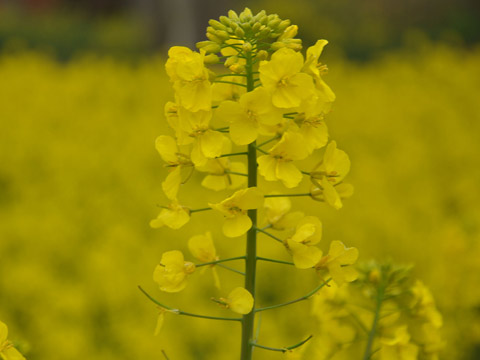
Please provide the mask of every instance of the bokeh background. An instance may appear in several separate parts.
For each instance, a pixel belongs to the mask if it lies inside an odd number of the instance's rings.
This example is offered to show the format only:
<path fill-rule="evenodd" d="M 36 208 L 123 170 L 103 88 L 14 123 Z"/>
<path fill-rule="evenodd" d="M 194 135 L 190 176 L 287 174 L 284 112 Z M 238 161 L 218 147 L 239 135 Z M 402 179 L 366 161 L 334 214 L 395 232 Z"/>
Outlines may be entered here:
<path fill-rule="evenodd" d="M 173 95 L 164 71 L 165 51 L 172 44 L 190 46 L 203 38 L 208 19 L 217 18 L 231 8 L 276 13 L 298 25 L 306 47 L 321 37 L 331 41 L 322 57 L 330 70 L 326 80 L 338 96 L 332 113 L 326 118 L 331 135 L 350 156 L 353 164 L 349 179 L 357 191 L 339 212 L 319 203 L 296 201 L 305 213 L 321 216 L 326 243 L 337 238 L 360 249 L 361 261 L 372 259 L 414 265 L 414 275 L 431 288 L 444 319 L 442 359 L 480 359 L 480 5 L 477 0 L 366 0 L 362 1 L 264 0 L 249 1 L 141 0 L 105 1 L 39 0 L 1 0 L 0 5 L 0 319 L 9 325 L 12 340 L 31 360 L 100 359 L 163 359 L 162 350 L 172 359 L 230 359 L 229 352 L 238 348 L 238 327 L 167 315 L 165 327 L 159 337 L 152 336 L 158 310 L 135 288 L 140 284 L 170 305 L 206 313 L 223 313 L 210 305 L 209 296 L 218 294 L 208 273 L 196 277 L 182 294 L 160 294 L 150 277 L 164 250 L 185 249 L 188 237 L 211 228 L 221 256 L 237 255 L 244 247 L 239 241 L 223 239 L 216 227 L 219 218 L 211 214 L 199 214 L 181 231 L 149 229 L 148 222 L 158 213 L 158 205 L 166 201 L 160 186 L 166 171 L 153 145 L 157 135 L 168 132 L 163 115 L 163 106 Z M 259 282 L 261 303 L 272 303 L 303 295 L 313 282 L 294 270 L 262 265 Z M 274 345 L 286 346 L 308 331 L 308 323 L 295 320 L 309 314 L 308 302 L 264 316 L 261 340 Z M 182 199 L 192 204 L 202 204 L 195 182 L 201 178 L 197 174 L 182 190 Z M 235 275 L 220 273 L 226 290 L 242 281 Z M 204 192 L 207 199 L 220 199 L 226 195 Z M 257 359 L 282 358 L 258 352 Z M 278 257 L 286 258 L 281 249 L 272 248 Z"/>

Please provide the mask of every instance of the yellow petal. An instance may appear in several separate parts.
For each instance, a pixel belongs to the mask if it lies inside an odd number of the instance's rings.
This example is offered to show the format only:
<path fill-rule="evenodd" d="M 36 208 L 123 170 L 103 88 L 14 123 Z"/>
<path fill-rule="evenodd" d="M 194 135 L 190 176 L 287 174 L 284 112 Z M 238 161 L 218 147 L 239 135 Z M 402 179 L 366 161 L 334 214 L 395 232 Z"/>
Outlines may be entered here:
<path fill-rule="evenodd" d="M 228 307 L 233 311 L 240 314 L 246 314 L 250 313 L 253 307 L 254 301 L 253 297 L 248 290 L 241 287 L 237 287 L 229 294 L 227 299 Z"/>
<path fill-rule="evenodd" d="M 258 168 L 258 172 L 268 181 L 273 181 L 277 180 L 276 171 L 277 160 L 272 156 L 268 155 L 263 155 L 257 158 Z"/>
<path fill-rule="evenodd" d="M 223 190 L 227 188 L 228 184 L 228 180 L 226 176 L 227 175 L 207 175 L 202 181 L 201 185 L 209 189 L 217 191 Z"/>
<path fill-rule="evenodd" d="M 25 357 L 17 350 L 13 347 L 9 347 L 3 351 L 3 355 L 5 358 L 5 360 L 25 360 Z"/>
<path fill-rule="evenodd" d="M 320 183 L 322 184 L 324 198 L 327 203 L 336 209 L 340 209 L 343 205 L 341 200 L 340 197 L 335 189 L 335 187 L 325 178 L 327 177 L 323 177 Z"/>
<path fill-rule="evenodd" d="M 302 174 L 295 165 L 291 162 L 278 161 L 275 174 L 278 179 L 281 180 L 284 185 L 288 188 L 292 188 L 297 186 L 301 181 L 303 177 Z"/>
<path fill-rule="evenodd" d="M 213 158 L 217 157 L 221 155 L 224 142 L 224 137 L 220 132 L 211 130 L 207 130 L 199 139 L 202 153 L 207 158 Z"/>
<path fill-rule="evenodd" d="M 233 101 L 225 101 L 220 103 L 219 107 L 215 110 L 214 114 L 214 118 L 223 121 L 231 123 L 232 122 L 246 121 L 247 115 L 244 110 L 243 106 L 237 102 Z"/>
<path fill-rule="evenodd" d="M 320 260 L 322 256 L 322 251 L 314 246 L 307 246 L 296 242 L 288 238 L 287 243 L 292 255 L 295 266 L 300 269 L 306 269 L 314 267 Z"/>
<path fill-rule="evenodd" d="M 164 320 L 164 311 L 160 311 L 159 315 L 157 319 L 156 326 L 154 332 L 154 336 L 160 335 L 159 334 L 163 326 Z"/>
<path fill-rule="evenodd" d="M 193 256 L 203 262 L 208 262 L 216 260 L 216 250 L 212 240 L 210 232 L 206 232 L 205 235 L 198 235 L 194 236 L 189 239 L 188 244 L 189 249 Z"/>
<path fill-rule="evenodd" d="M 8 334 L 8 328 L 6 324 L 1 321 L 0 322 L 0 344 L 2 344 L 7 340 Z"/>
<path fill-rule="evenodd" d="M 177 195 L 179 188 L 180 185 L 182 181 L 181 176 L 181 166 L 176 166 L 167 176 L 167 177 L 163 183 L 162 181 L 162 188 L 167 198 L 173 201 L 177 199 Z"/>
<path fill-rule="evenodd" d="M 334 259 L 343 265 L 350 265 L 356 262 L 358 258 L 358 249 L 354 248 L 348 248 L 340 241 L 336 240 L 331 242 L 329 252 L 330 257 Z"/>
<path fill-rule="evenodd" d="M 155 141 L 155 146 L 157 150 L 161 156 L 164 161 L 170 164 L 178 164 L 178 156 L 177 158 L 178 149 L 177 145 L 175 141 L 172 137 L 168 136 L 162 136 L 157 137 Z"/>
<path fill-rule="evenodd" d="M 245 189 L 241 195 L 242 196 L 238 196 L 236 203 L 237 203 L 238 207 L 244 210 L 260 208 L 263 204 L 264 200 L 264 196 L 262 192 L 256 187 L 250 187 Z"/>
<path fill-rule="evenodd" d="M 252 224 L 251 219 L 245 214 L 240 214 L 232 218 L 226 218 L 223 225 L 223 232 L 225 236 L 230 237 L 236 237 L 240 236 L 244 234 L 251 228 Z"/>
<path fill-rule="evenodd" d="M 230 136 L 233 142 L 238 145 L 246 145 L 251 143 L 257 139 L 258 133 L 258 125 L 254 122 L 247 118 L 240 121 L 235 121 L 231 123 L 230 128 Z"/>

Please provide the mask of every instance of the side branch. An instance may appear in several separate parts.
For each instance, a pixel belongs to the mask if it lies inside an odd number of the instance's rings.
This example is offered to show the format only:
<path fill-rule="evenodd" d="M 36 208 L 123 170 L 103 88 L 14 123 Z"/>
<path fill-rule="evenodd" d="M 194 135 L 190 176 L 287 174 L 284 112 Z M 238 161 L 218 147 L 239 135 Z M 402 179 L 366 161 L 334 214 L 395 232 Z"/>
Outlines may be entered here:
<path fill-rule="evenodd" d="M 243 320 L 240 318 L 218 317 L 203 315 L 196 314 L 187 312 L 167 306 L 161 303 L 150 295 L 140 286 L 138 286 L 139 290 L 150 300 L 157 305 L 172 312 L 176 314 L 181 315 L 200 318 L 214 320 L 233 321 L 237 321 L 241 322 Z"/>
<path fill-rule="evenodd" d="M 253 346 L 267 350 L 274 351 L 282 352 L 284 353 L 288 351 L 288 350 L 292 350 L 301 346 L 310 340 L 313 336 L 314 335 L 310 335 L 309 337 L 302 341 L 294 345 L 288 347 L 282 348 L 276 348 L 258 344 L 254 342 L 251 343 L 252 345 Z"/>
<path fill-rule="evenodd" d="M 236 257 L 224 259 L 221 259 L 209 262 L 202 263 L 198 264 L 195 264 L 196 267 L 200 267 L 204 266 L 217 264 L 236 260 L 240 260 L 245 259 L 245 256 L 240 256 Z"/>
<path fill-rule="evenodd" d="M 255 309 L 255 312 L 257 312 L 274 309 L 277 308 L 293 304 L 302 301 L 309 299 L 312 296 L 331 281 L 331 279 L 329 279 L 322 283 L 310 292 L 307 294 L 299 298 L 283 303 L 270 306 L 266 307 L 260 308 Z"/>

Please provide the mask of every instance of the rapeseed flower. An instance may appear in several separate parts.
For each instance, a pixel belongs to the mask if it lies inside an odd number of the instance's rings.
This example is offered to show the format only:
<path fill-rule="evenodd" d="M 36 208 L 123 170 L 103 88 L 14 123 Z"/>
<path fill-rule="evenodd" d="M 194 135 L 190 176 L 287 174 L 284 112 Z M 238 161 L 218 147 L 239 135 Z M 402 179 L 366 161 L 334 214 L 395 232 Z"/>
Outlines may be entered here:
<path fill-rule="evenodd" d="M 340 241 L 332 241 L 330 245 L 329 253 L 325 256 L 314 266 L 320 275 L 323 270 L 328 270 L 328 272 L 332 278 L 339 286 L 347 282 L 351 282 L 357 279 L 358 273 L 353 265 L 356 261 L 358 257 L 358 251 L 355 247 L 348 248 Z"/>
<path fill-rule="evenodd" d="M 302 212 L 298 211 L 294 212 L 290 212 L 291 208 L 291 200 L 286 197 L 271 197 L 265 199 L 264 204 L 265 213 L 266 219 L 268 223 L 273 229 L 278 230 L 284 230 L 288 229 L 293 228 L 304 215 Z"/>
<path fill-rule="evenodd" d="M 254 299 L 249 291 L 242 287 L 237 287 L 228 294 L 227 298 L 220 298 L 217 302 L 224 307 L 229 309 L 234 312 L 244 315 L 250 313 L 253 307 L 254 303 Z"/>
<path fill-rule="evenodd" d="M 178 201 L 172 201 L 167 207 L 163 207 L 156 219 L 151 220 L 149 225 L 153 228 L 159 228 L 165 225 L 173 229 L 178 229 L 187 223 L 190 219 L 190 213 L 188 209 L 178 203 Z"/>
<path fill-rule="evenodd" d="M 235 237 L 243 235 L 251 228 L 252 224 L 250 217 L 247 214 L 247 210 L 252 209 L 257 209 L 262 206 L 263 200 L 263 195 L 257 187 L 252 187 L 245 189 L 236 191 L 233 195 L 217 204 L 209 204 L 210 207 L 221 212 L 226 217 L 222 228 L 224 234 L 228 237 Z"/>
<path fill-rule="evenodd" d="M 11 342 L 7 340 L 8 336 L 8 328 L 6 324 L 0 321 L 0 358 L 4 360 L 25 360 L 24 356 L 15 348 Z"/>
<path fill-rule="evenodd" d="M 177 250 L 174 250 L 163 253 L 160 264 L 156 266 L 153 276 L 153 280 L 157 283 L 162 291 L 169 292 L 178 292 L 184 289 L 187 283 L 187 277 L 195 271 L 195 266 L 193 263 L 184 261 L 183 253 Z"/>

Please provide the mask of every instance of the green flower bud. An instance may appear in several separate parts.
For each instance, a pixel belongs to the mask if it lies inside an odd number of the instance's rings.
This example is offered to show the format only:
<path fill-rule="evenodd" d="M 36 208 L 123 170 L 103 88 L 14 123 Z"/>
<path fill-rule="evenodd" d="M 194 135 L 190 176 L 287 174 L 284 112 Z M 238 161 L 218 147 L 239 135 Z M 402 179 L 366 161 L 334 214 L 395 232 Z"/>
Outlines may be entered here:
<path fill-rule="evenodd" d="M 215 35 L 219 38 L 223 40 L 227 40 L 231 37 L 230 36 L 226 31 L 220 30 L 216 30 L 215 33 Z"/>
<path fill-rule="evenodd" d="M 261 22 L 263 18 L 267 17 L 266 16 L 266 14 L 265 10 L 262 10 L 254 16 L 253 19 L 256 22 Z"/>
<path fill-rule="evenodd" d="M 239 27 L 235 30 L 235 34 L 238 38 L 242 38 L 246 35 L 245 34 L 244 30 L 240 27 Z"/>
<path fill-rule="evenodd" d="M 216 53 L 220 52 L 221 48 L 219 44 L 215 42 L 211 41 L 201 41 L 196 44 L 196 48 L 204 50 L 207 54 L 210 53 Z"/>
<path fill-rule="evenodd" d="M 279 25 L 278 26 L 277 30 L 280 32 L 282 32 L 290 26 L 291 22 L 291 21 L 287 19 L 288 20 L 285 20 L 281 21 Z"/>
<path fill-rule="evenodd" d="M 234 23 L 234 22 L 227 17 L 222 15 L 219 19 L 221 23 L 222 24 L 227 28 L 227 32 L 229 27 L 230 29 Z"/>
<path fill-rule="evenodd" d="M 275 30 L 276 30 L 278 26 L 281 22 L 281 20 L 277 18 L 278 19 L 276 19 L 269 21 L 267 26 L 272 29 Z"/>
<path fill-rule="evenodd" d="M 251 43 L 247 42 L 245 42 L 242 46 L 243 51 L 245 52 L 249 52 L 251 51 L 253 47 Z"/>
<path fill-rule="evenodd" d="M 229 68 L 229 70 L 235 73 L 239 74 L 245 72 L 245 66 L 237 63 L 232 65 Z"/>
<path fill-rule="evenodd" d="M 243 26 L 242 27 L 245 33 L 247 33 L 251 32 L 252 28 L 250 24 L 249 23 L 245 23 L 241 25 Z"/>
<path fill-rule="evenodd" d="M 281 48 L 287 47 L 285 43 L 280 41 L 281 42 L 275 42 L 271 45 L 270 49 L 273 51 L 276 51 L 280 49 Z"/>
<path fill-rule="evenodd" d="M 237 13 L 233 10 L 229 10 L 228 13 L 228 17 L 233 20 L 238 21 L 239 21 L 239 17 Z"/>
<path fill-rule="evenodd" d="M 297 35 L 298 31 L 298 26 L 296 25 L 290 25 L 290 26 L 286 28 L 282 34 L 278 39 L 279 41 L 293 38 Z"/>
<path fill-rule="evenodd" d="M 262 25 L 264 28 L 260 30 L 258 34 L 258 38 L 265 38 L 269 37 L 270 33 L 271 33 L 271 29 L 267 27 L 264 25 Z"/>
<path fill-rule="evenodd" d="M 218 56 L 214 54 L 210 54 L 204 57 L 204 63 L 207 64 L 216 64 L 220 62 L 220 60 Z"/>
<path fill-rule="evenodd" d="M 207 32 L 206 35 L 206 37 L 210 40 L 219 44 L 222 44 L 224 41 L 214 34 L 209 32 Z"/>
<path fill-rule="evenodd" d="M 226 59 L 225 64 L 224 62 L 225 67 L 229 67 L 234 64 L 238 62 L 238 60 L 239 60 L 237 56 L 230 56 L 230 57 Z"/>
<path fill-rule="evenodd" d="M 256 56 L 257 59 L 262 60 L 266 60 L 268 57 L 268 52 L 264 50 L 260 50 L 260 52 L 259 50 Z"/>
<path fill-rule="evenodd" d="M 253 15 L 252 14 L 251 10 L 249 8 L 245 8 L 243 12 L 241 13 L 240 13 L 239 17 L 241 22 L 245 23 L 251 20 Z"/>
<path fill-rule="evenodd" d="M 223 24 L 216 20 L 212 19 L 208 22 L 210 26 L 216 30 L 220 30 L 225 31 L 227 30 L 227 27 Z"/>
<path fill-rule="evenodd" d="M 252 27 L 252 31 L 255 33 L 258 33 L 262 25 L 263 24 L 258 23 L 260 22 L 255 22 Z"/>

